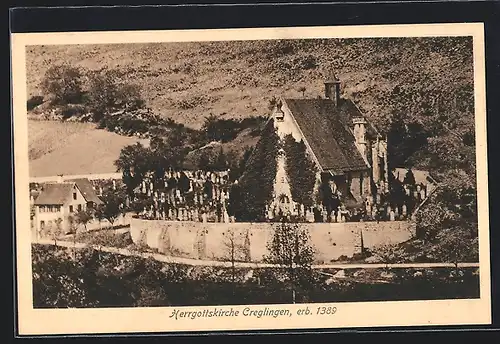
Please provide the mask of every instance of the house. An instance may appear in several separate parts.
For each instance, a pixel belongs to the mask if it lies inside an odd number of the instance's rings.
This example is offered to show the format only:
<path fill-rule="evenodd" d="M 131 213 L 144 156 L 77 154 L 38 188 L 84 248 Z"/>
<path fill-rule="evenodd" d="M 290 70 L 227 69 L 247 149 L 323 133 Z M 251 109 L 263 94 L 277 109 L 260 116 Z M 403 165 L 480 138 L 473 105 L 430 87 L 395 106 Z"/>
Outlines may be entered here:
<path fill-rule="evenodd" d="M 324 82 L 325 98 L 309 99 L 299 99 L 279 98 L 271 116 L 278 135 L 282 140 L 286 135 L 291 134 L 297 142 L 302 141 L 305 145 L 309 158 L 314 161 L 318 171 L 316 184 L 325 183 L 329 184 L 333 191 L 339 195 L 344 204 L 355 204 L 362 205 L 366 201 L 375 202 L 377 193 L 382 194 L 389 190 L 389 184 L 387 148 L 387 139 L 365 117 L 353 101 L 341 97 L 341 82 L 336 78 Z M 285 171 L 286 158 L 282 152 L 278 156 L 278 164 L 277 175 L 274 187 L 274 197 L 273 206 L 290 209 L 295 206 L 291 196 L 289 181 Z"/>
<path fill-rule="evenodd" d="M 410 168 L 394 168 L 392 173 L 394 177 L 393 184 L 398 185 L 406 195 L 414 198 L 418 203 L 422 202 L 438 187 L 438 183 L 428 171 Z"/>
<path fill-rule="evenodd" d="M 50 183 L 44 184 L 38 196 L 34 201 L 35 212 L 34 219 L 34 229 L 37 236 L 42 232 L 52 231 L 57 229 L 63 233 L 69 232 L 72 221 L 72 216 L 78 212 L 86 209 L 90 207 L 94 207 L 103 203 L 97 195 L 88 179 L 73 179 L 75 180 L 60 181 L 56 183 Z"/>

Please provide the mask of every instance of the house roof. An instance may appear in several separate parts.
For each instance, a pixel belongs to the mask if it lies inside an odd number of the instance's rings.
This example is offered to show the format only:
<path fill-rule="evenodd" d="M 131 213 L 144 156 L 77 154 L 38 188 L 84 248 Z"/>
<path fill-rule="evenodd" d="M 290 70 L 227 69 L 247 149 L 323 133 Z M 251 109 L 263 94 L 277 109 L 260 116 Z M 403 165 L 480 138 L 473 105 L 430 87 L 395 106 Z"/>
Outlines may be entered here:
<path fill-rule="evenodd" d="M 45 184 L 41 192 L 34 202 L 35 205 L 63 205 L 70 198 L 74 183 L 49 183 Z"/>
<path fill-rule="evenodd" d="M 93 202 L 96 204 L 101 204 L 102 202 L 95 191 L 91 183 L 88 179 L 84 178 L 80 178 L 78 179 L 74 179 L 68 180 L 68 182 L 72 182 L 76 184 L 79 189 L 87 202 Z"/>
<path fill-rule="evenodd" d="M 412 169 L 412 172 L 414 176 L 415 180 L 415 184 L 421 184 L 425 186 L 435 187 L 437 184 L 436 180 L 434 179 L 428 171 Z M 405 177 L 409 169 L 405 168 L 395 168 L 393 171 L 393 175 L 394 175 L 396 179 L 403 183 Z"/>
<path fill-rule="evenodd" d="M 339 106 L 329 99 L 283 99 L 291 112 L 323 170 L 329 170 L 337 174 L 341 174 L 350 171 L 363 170 L 369 167 L 361 155 L 355 144 L 355 139 L 352 132 L 352 118 L 357 117 L 363 117 L 355 105 L 349 100 L 341 99 Z M 367 135 L 373 135 L 377 134 L 376 130 L 372 125 L 367 124 Z"/>

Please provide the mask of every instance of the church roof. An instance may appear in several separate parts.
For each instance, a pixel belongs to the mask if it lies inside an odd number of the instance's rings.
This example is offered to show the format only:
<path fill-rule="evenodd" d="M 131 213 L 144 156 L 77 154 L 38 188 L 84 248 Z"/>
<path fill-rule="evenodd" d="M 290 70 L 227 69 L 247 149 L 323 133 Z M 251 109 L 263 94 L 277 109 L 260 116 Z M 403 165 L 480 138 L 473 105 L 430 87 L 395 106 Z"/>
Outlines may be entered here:
<path fill-rule="evenodd" d="M 352 119 L 356 117 L 363 117 L 356 105 L 349 100 L 345 99 L 341 99 L 338 106 L 329 99 L 283 99 L 291 112 L 323 170 L 329 170 L 337 174 L 367 169 L 369 167 L 358 150 L 355 144 L 355 140 L 352 130 Z M 367 136 L 372 136 L 378 134 L 373 126 L 367 123 Z"/>

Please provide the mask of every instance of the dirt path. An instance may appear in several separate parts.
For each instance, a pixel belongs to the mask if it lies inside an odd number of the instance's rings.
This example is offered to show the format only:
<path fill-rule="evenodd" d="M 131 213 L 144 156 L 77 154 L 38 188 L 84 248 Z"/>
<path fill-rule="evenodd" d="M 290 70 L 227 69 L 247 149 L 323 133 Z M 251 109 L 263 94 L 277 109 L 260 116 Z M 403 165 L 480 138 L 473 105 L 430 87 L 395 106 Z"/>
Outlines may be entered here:
<path fill-rule="evenodd" d="M 151 257 L 158 261 L 168 263 L 175 263 L 196 266 L 231 267 L 231 262 L 208 260 L 203 260 L 187 258 L 168 256 L 156 253 L 144 253 L 134 252 L 124 248 L 106 247 L 101 247 L 101 251 L 105 252 L 114 253 L 126 256 L 137 256 L 145 258 Z M 370 269 L 393 268 L 412 268 L 416 269 L 429 268 L 451 268 L 456 267 L 451 263 L 417 263 L 395 264 L 374 263 L 356 264 L 344 263 L 346 264 L 333 264 L 312 265 L 312 269 Z M 239 268 L 253 268 L 278 267 L 278 265 L 261 263 L 243 262 L 236 262 L 235 266 Z M 90 246 L 84 243 L 76 243 L 65 241 L 57 241 L 57 246 L 73 248 L 83 248 Z M 47 239 L 42 239 L 32 243 L 46 245 L 54 245 L 54 241 Z M 479 263 L 459 263 L 457 267 L 475 267 L 479 268 Z"/>

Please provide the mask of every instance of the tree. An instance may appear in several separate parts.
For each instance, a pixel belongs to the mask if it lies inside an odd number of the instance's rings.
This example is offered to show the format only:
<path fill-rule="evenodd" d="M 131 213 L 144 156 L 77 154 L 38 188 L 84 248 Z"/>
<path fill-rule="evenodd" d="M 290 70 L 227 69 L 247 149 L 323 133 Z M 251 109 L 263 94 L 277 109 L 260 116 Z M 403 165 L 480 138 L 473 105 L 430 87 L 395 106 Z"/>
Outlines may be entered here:
<path fill-rule="evenodd" d="M 136 84 L 122 84 L 117 88 L 116 105 L 117 107 L 125 110 L 132 111 L 143 108 L 145 106 L 145 102 L 141 95 L 141 91 L 140 87 Z"/>
<path fill-rule="evenodd" d="M 43 103 L 44 101 L 44 97 L 39 95 L 37 95 L 30 97 L 27 101 L 27 110 L 30 111 L 32 110 Z"/>
<path fill-rule="evenodd" d="M 227 258 L 231 261 L 231 278 L 232 282 L 234 284 L 236 275 L 235 263 L 238 259 L 238 255 L 246 251 L 245 244 L 240 241 L 234 229 L 229 229 L 225 234 L 223 243 L 225 250 Z"/>
<path fill-rule="evenodd" d="M 130 205 L 131 210 L 133 210 L 137 216 L 141 212 L 147 207 L 149 207 L 153 204 L 153 200 L 151 198 L 141 194 L 138 194 L 133 200 Z"/>
<path fill-rule="evenodd" d="M 227 142 L 235 138 L 241 129 L 241 125 L 242 123 L 233 119 L 219 119 L 216 115 L 211 114 L 206 117 L 203 125 L 201 130 L 205 135 L 206 140 L 211 141 L 218 141 Z"/>
<path fill-rule="evenodd" d="M 268 109 L 272 111 L 277 105 L 279 101 L 279 99 L 277 97 L 273 96 L 272 98 L 268 100 Z"/>
<path fill-rule="evenodd" d="M 96 210 L 96 217 L 99 219 L 106 219 L 110 223 L 112 228 L 117 218 L 122 214 L 122 208 L 125 201 L 125 195 L 118 190 L 106 190 L 101 197 L 103 203 L 98 206 Z"/>
<path fill-rule="evenodd" d="M 410 167 L 407 172 L 404 178 L 403 184 L 414 186 L 415 184 L 415 178 L 413 172 Z"/>
<path fill-rule="evenodd" d="M 395 244 L 385 244 L 379 246 L 372 250 L 372 255 L 379 257 L 382 262 L 386 264 L 386 270 L 389 270 L 387 265 L 390 264 L 401 263 L 405 263 L 405 257 L 399 251 L 399 245 Z"/>
<path fill-rule="evenodd" d="M 66 63 L 61 65 L 55 65 L 50 67 L 46 72 L 42 81 L 42 89 L 53 97 L 52 104 L 58 104 L 79 103 L 82 98 L 82 73 L 79 68 L 67 65 Z"/>
<path fill-rule="evenodd" d="M 239 179 L 245 170 L 245 163 L 249 156 L 248 151 L 248 147 L 244 152 L 243 156 L 239 157 L 238 153 L 233 150 L 229 150 L 226 154 L 226 158 L 227 166 L 229 169 L 229 179 L 232 181 Z"/>
<path fill-rule="evenodd" d="M 118 172 L 122 172 L 123 176 L 122 179 L 126 187 L 129 198 L 133 197 L 134 190 L 142 181 L 147 172 L 149 172 L 152 168 L 152 153 L 150 149 L 145 147 L 140 143 L 135 143 L 137 144 L 125 146 L 120 152 L 119 158 L 114 163 Z"/>
<path fill-rule="evenodd" d="M 239 200 L 243 203 L 238 205 L 233 202 L 234 209 L 241 211 L 239 215 L 238 221 L 258 221 L 264 219 L 266 206 L 272 200 L 274 188 L 274 181 L 276 177 L 277 169 L 277 155 L 280 148 L 280 141 L 272 121 L 269 121 L 263 131 L 260 139 L 254 149 L 246 164 L 245 171 L 239 180 L 239 191 L 240 195 Z"/>
<path fill-rule="evenodd" d="M 111 234 L 110 236 L 108 231 L 100 231 L 94 236 L 93 237 L 90 245 L 95 248 L 97 248 L 98 253 L 101 253 L 102 249 L 102 247 L 112 247 L 113 245 L 113 237 Z"/>
<path fill-rule="evenodd" d="M 68 221 L 70 232 L 71 234 L 72 232 L 73 244 L 73 250 L 74 258 L 76 261 L 76 248 L 77 236 L 78 232 L 77 230 L 77 226 L 75 226 L 75 217 L 77 216 L 74 217 L 70 215 L 69 217 L 68 215 Z"/>
<path fill-rule="evenodd" d="M 93 114 L 94 121 L 99 122 L 104 119 L 109 114 L 116 111 L 125 110 L 132 111 L 143 107 L 145 103 L 141 96 L 139 86 L 132 84 L 124 84 L 121 81 L 121 76 L 118 70 L 111 70 L 106 68 L 89 73 L 89 88 L 87 96 L 87 103 Z"/>
<path fill-rule="evenodd" d="M 210 167 L 210 157 L 209 153 L 205 150 L 203 150 L 200 155 L 200 157 L 198 161 L 198 169 L 202 170 L 203 171 L 208 171 Z"/>
<path fill-rule="evenodd" d="M 308 156 L 306 147 L 303 141 L 296 142 L 292 135 L 285 135 L 284 142 L 284 148 L 286 155 L 286 172 L 289 177 L 292 197 L 294 201 L 307 207 L 313 206 L 313 198 L 314 188 L 316 181 L 317 168 L 314 162 Z"/>
<path fill-rule="evenodd" d="M 90 307 L 94 306 L 98 303 L 90 297 L 89 292 L 90 287 L 88 282 L 90 273 L 88 269 L 82 269 L 77 265 L 76 261 L 72 261 L 65 251 L 57 251 L 48 252 L 45 246 L 34 245 L 32 250 L 33 260 L 33 306 L 36 308 L 56 308 L 79 307 Z"/>
<path fill-rule="evenodd" d="M 390 156 L 389 162 L 391 171 L 394 168 L 405 166 L 414 156 L 417 153 L 421 154 L 427 147 L 429 133 L 424 128 L 422 124 L 416 121 L 411 121 L 399 114 L 401 113 L 397 113 L 393 115 L 388 132 L 388 156 Z"/>
<path fill-rule="evenodd" d="M 89 222 L 92 221 L 93 217 L 93 211 L 89 208 L 84 209 L 86 210 L 82 210 L 80 211 L 75 214 L 75 220 L 77 224 L 82 224 L 87 232 L 87 227 L 86 227 Z"/>
<path fill-rule="evenodd" d="M 269 254 L 264 258 L 266 262 L 282 266 L 285 270 L 288 279 L 291 285 L 292 293 L 292 302 L 295 303 L 296 297 L 296 289 L 298 285 L 309 281 L 312 276 L 312 271 L 311 266 L 314 259 L 314 249 L 310 242 L 309 233 L 297 223 L 281 222 L 275 226 L 272 240 L 268 243 L 268 250 Z"/>
<path fill-rule="evenodd" d="M 135 290 L 137 291 L 135 299 L 134 306 L 141 307 L 162 306 L 169 305 L 168 295 L 166 293 L 164 288 L 165 279 L 164 268 L 163 264 L 150 257 L 146 258 L 134 260 L 134 271 L 130 277 L 134 277 Z"/>
<path fill-rule="evenodd" d="M 57 240 L 62 233 L 63 235 L 62 222 L 63 224 L 63 219 L 61 218 L 57 218 L 55 221 L 55 227 L 52 227 L 51 230 L 51 235 L 54 241 L 54 247 L 58 246 L 57 245 Z"/>
<path fill-rule="evenodd" d="M 223 171 L 227 169 L 228 167 L 228 163 L 223 149 L 222 146 L 221 146 L 219 151 L 214 160 L 214 162 L 212 166 L 212 170 L 217 171 Z"/>
<path fill-rule="evenodd" d="M 151 155 L 149 162 L 150 165 L 149 170 L 160 171 L 164 171 L 168 169 L 178 170 L 182 170 L 185 159 L 189 148 L 185 145 L 188 138 L 185 130 L 180 127 L 172 128 L 165 137 L 156 136 L 152 138 L 150 143 Z"/>
<path fill-rule="evenodd" d="M 471 231 L 462 226 L 448 229 L 442 231 L 437 234 L 436 239 L 437 244 L 432 247 L 431 251 L 440 261 L 445 262 L 453 263 L 455 267 L 455 272 L 458 276 L 459 269 L 457 264 L 464 262 L 479 262 L 478 245 L 478 240 L 477 236 L 471 235 Z"/>

